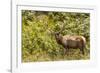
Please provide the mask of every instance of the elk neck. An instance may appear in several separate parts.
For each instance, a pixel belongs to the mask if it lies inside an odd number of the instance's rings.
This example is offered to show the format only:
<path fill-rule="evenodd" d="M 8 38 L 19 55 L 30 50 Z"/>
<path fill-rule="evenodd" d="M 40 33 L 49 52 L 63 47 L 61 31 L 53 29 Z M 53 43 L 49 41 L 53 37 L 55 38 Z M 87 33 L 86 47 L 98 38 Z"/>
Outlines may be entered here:
<path fill-rule="evenodd" d="M 60 34 L 56 34 L 55 36 L 57 43 L 62 44 L 62 42 L 63 36 Z"/>

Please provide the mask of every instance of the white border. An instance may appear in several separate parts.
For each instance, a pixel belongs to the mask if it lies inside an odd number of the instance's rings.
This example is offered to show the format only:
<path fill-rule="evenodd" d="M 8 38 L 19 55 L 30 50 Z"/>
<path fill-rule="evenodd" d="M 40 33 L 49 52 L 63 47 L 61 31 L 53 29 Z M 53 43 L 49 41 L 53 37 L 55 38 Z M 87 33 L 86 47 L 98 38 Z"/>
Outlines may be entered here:
<path fill-rule="evenodd" d="M 64 5 L 46 5 L 48 6 L 42 5 L 16 5 L 16 9 L 13 10 L 12 17 L 12 25 L 13 23 L 12 28 L 12 56 L 13 54 L 12 59 L 12 72 L 28 71 L 36 71 L 49 70 L 62 69 L 77 68 L 84 68 L 95 67 L 97 63 L 96 54 L 97 53 L 96 50 L 97 49 L 96 44 L 96 15 L 95 10 L 96 12 L 95 8 L 91 7 L 88 7 L 84 8 L 84 6 L 82 7 L 83 6 L 79 7 L 75 6 L 71 5 L 73 6 L 69 5 L 70 6 Z M 83 60 L 67 61 L 63 61 L 47 62 L 41 62 L 25 63 L 21 63 L 21 10 L 23 9 L 29 10 L 46 11 L 54 11 L 61 12 L 59 11 L 64 12 L 75 12 L 90 13 L 90 39 L 91 39 L 90 44 L 93 44 L 91 45 L 90 56 L 90 60 Z M 15 48 L 18 46 L 18 49 Z M 14 13 L 15 11 L 16 13 L 16 14 Z"/>

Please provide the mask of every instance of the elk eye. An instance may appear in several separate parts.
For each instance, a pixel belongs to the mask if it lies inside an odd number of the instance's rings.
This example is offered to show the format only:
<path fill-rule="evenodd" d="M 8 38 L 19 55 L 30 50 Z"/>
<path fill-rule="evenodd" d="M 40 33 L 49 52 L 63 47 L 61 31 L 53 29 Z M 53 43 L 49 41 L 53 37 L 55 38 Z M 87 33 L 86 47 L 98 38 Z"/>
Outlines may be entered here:
<path fill-rule="evenodd" d="M 59 35 L 58 33 L 57 35 Z"/>

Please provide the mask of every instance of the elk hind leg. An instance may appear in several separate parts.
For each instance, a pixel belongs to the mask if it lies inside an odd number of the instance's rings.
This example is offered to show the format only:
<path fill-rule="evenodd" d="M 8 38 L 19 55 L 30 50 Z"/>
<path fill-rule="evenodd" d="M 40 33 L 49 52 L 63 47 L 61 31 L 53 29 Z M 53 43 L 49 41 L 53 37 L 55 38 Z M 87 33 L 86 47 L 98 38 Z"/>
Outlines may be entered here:
<path fill-rule="evenodd" d="M 80 48 L 81 53 L 84 55 L 84 48 Z"/>

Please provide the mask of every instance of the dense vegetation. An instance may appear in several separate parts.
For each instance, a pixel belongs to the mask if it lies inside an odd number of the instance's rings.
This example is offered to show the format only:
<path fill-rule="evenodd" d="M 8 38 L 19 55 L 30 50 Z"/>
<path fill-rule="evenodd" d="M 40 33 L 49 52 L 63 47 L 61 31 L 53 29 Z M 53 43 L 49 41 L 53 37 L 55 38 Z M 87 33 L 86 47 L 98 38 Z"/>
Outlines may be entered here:
<path fill-rule="evenodd" d="M 22 10 L 22 61 L 25 62 L 43 61 L 50 61 L 67 60 L 79 60 L 83 59 L 85 60 L 90 58 L 90 37 L 90 14 L 88 13 L 83 13 L 67 12 L 56 12 L 38 11 L 26 10 Z M 53 35 L 51 31 L 56 32 L 60 30 L 62 25 L 65 25 L 64 30 L 60 33 L 63 35 L 81 35 L 85 37 L 87 42 L 86 44 L 85 55 L 83 55 L 81 54 L 79 49 L 69 49 L 69 55 L 64 55 L 64 48 L 56 42 L 56 40 L 54 34 Z"/>

